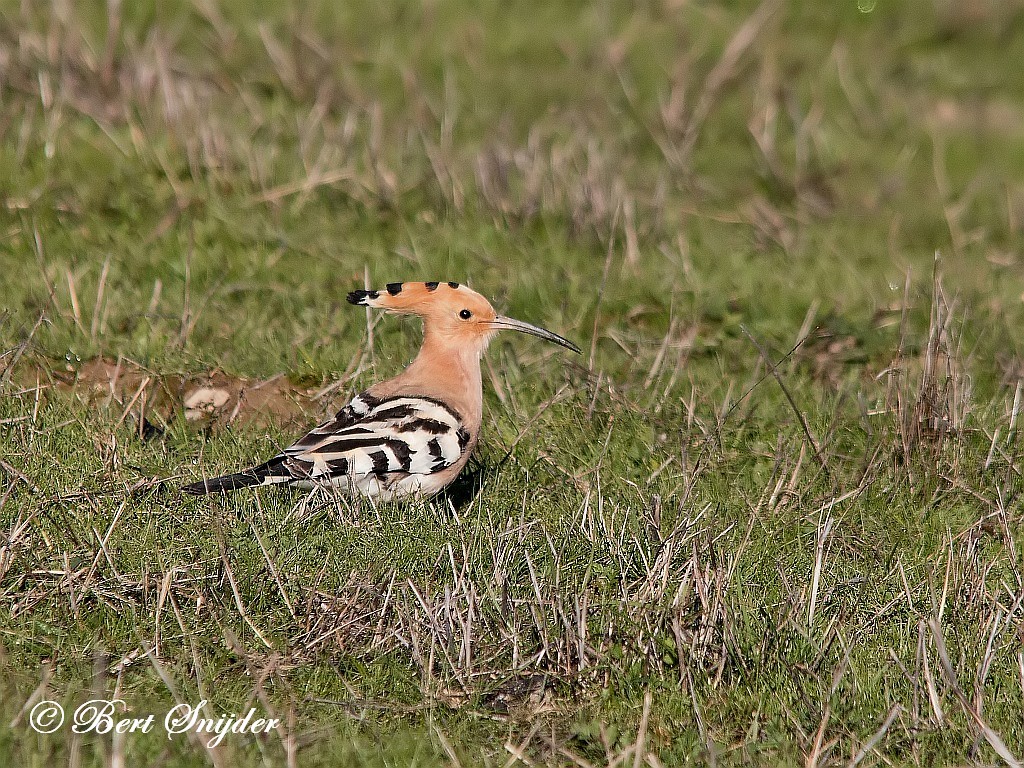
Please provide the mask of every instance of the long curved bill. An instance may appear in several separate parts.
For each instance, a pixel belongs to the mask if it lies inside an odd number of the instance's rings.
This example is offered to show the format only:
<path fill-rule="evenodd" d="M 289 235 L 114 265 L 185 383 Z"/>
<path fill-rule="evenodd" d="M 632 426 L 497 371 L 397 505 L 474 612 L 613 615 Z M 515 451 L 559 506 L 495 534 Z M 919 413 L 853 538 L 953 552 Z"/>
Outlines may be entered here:
<path fill-rule="evenodd" d="M 550 341 L 566 348 L 578 354 L 582 354 L 581 349 L 565 338 L 543 328 L 518 320 L 508 317 L 498 315 L 489 325 L 496 330 L 503 329 L 520 331 Z"/>

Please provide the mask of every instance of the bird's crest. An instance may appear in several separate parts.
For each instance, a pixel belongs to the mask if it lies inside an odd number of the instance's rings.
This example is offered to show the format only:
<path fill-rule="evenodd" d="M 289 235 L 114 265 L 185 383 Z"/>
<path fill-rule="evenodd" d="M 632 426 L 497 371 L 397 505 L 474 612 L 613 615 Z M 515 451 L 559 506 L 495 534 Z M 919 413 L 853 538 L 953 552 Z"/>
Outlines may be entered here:
<path fill-rule="evenodd" d="M 446 328 L 450 331 L 471 332 L 478 335 L 489 331 L 485 326 L 497 317 L 488 300 L 478 293 L 456 282 L 433 282 L 420 282 L 389 283 L 383 290 L 356 290 L 348 294 L 348 301 L 353 304 L 377 308 L 399 314 L 411 314 L 420 316 L 436 329 Z"/>
<path fill-rule="evenodd" d="M 543 338 L 579 353 L 580 349 L 567 339 L 537 326 L 497 314 L 484 296 L 456 282 L 422 282 L 388 283 L 384 290 L 356 290 L 348 294 L 348 301 L 353 304 L 378 308 L 398 314 L 413 314 L 424 318 L 426 339 L 443 338 L 452 350 L 470 346 L 481 353 L 495 332 L 504 329 L 515 330 Z"/>
<path fill-rule="evenodd" d="M 388 283 L 383 290 L 356 290 L 349 293 L 347 299 L 351 304 L 374 307 L 399 313 L 410 313 L 421 314 L 423 308 L 458 300 L 457 293 L 467 298 L 469 294 L 475 296 L 479 295 L 455 282 L 430 281 L 432 282 L 402 282 Z"/>

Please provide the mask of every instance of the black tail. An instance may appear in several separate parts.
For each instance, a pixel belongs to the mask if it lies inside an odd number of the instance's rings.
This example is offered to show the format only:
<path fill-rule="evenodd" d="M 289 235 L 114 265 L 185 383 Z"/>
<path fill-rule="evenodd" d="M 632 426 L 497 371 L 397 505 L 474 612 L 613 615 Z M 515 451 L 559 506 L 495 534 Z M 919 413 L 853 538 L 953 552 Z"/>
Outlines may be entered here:
<path fill-rule="evenodd" d="M 237 473 L 208 479 L 184 486 L 181 490 L 186 493 L 198 496 L 211 493 L 225 493 L 243 488 L 285 482 L 293 478 L 287 470 L 281 457 L 276 457 L 268 462 L 241 473 Z"/>

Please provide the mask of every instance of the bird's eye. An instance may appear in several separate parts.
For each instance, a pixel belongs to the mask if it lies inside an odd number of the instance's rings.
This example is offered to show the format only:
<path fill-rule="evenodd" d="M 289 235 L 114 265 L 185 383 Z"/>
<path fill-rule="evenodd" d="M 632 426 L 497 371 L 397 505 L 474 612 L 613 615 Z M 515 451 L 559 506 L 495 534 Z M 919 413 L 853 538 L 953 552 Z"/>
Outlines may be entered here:
<path fill-rule="evenodd" d="M 467 309 L 462 309 L 459 313 L 459 317 L 464 320 L 469 320 L 472 316 L 472 312 Z"/>

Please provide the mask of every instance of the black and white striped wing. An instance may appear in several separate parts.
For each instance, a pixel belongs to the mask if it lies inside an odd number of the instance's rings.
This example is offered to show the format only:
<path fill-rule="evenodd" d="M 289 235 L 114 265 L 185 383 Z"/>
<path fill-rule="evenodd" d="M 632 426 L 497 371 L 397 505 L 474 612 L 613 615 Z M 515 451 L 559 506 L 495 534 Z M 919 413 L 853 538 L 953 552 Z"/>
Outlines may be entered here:
<path fill-rule="evenodd" d="M 355 493 L 392 498 L 417 493 L 429 494 L 440 490 L 450 478 L 440 474 L 465 458 L 471 439 L 458 413 L 440 400 L 417 396 L 378 398 L 364 393 L 357 396 L 331 420 L 315 428 L 293 445 L 263 464 L 243 472 L 207 479 L 184 486 L 182 491 L 197 495 L 274 484 L 335 485 Z"/>
<path fill-rule="evenodd" d="M 370 492 L 375 482 L 378 488 L 409 476 L 427 476 L 436 474 L 457 463 L 467 448 L 471 438 L 457 412 L 439 400 L 417 396 L 401 396 L 389 398 L 375 398 L 365 393 L 356 397 L 331 420 L 315 428 L 280 455 L 281 467 L 286 469 L 292 480 L 340 485 L 351 484 L 355 490 Z"/>

